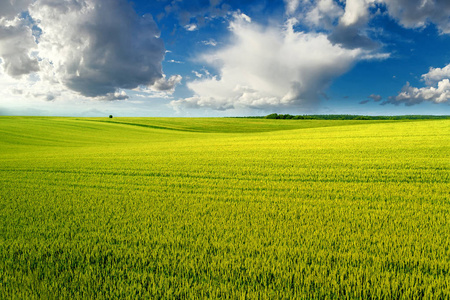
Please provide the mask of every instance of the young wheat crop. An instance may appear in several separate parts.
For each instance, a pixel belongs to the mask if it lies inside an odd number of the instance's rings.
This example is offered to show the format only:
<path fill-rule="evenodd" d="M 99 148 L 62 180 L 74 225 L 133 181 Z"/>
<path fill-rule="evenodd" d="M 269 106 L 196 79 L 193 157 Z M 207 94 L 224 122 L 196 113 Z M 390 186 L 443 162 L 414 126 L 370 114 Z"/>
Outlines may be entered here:
<path fill-rule="evenodd" d="M 450 294 L 450 174 L 450 120 L 414 121 L 354 121 L 231 119 L 191 119 L 125 118 L 101 119 L 0 117 L 0 298 L 210 298 L 379 299 L 447 299 Z"/>

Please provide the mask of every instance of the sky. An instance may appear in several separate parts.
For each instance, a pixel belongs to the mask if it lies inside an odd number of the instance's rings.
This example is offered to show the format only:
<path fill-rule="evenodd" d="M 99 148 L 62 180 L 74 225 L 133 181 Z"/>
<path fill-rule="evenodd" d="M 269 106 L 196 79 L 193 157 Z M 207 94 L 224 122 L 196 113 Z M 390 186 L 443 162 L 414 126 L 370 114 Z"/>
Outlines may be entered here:
<path fill-rule="evenodd" d="M 413 114 L 450 115 L 450 0 L 440 0 L 181 0 L 130 1 L 126 0 L 0 0 L 0 115 L 79 116 L 193 117 L 258 116 L 272 113 L 307 114 L 408 115 Z"/>

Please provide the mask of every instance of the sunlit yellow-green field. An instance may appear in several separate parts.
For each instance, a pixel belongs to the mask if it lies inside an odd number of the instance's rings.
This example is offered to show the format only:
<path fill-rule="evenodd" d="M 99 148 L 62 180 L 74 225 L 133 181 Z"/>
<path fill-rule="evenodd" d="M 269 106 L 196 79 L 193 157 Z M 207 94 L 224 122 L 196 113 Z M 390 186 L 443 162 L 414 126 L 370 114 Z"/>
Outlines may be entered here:
<path fill-rule="evenodd" d="M 260 119 L 80 118 L 0 117 L 0 298 L 51 298 L 76 299 L 105 298 L 193 299 L 201 298 L 261 299 L 448 299 L 450 295 L 450 120 L 403 121 L 270 120 Z"/>

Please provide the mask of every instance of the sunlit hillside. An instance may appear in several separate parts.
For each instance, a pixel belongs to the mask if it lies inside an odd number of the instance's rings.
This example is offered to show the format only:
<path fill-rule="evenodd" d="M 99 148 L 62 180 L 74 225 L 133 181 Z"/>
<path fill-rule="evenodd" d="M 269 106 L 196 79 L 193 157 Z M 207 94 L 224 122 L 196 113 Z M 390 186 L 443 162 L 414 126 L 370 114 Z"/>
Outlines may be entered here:
<path fill-rule="evenodd" d="M 209 118 L 197 119 L 145 118 L 74 118 L 0 117 L 0 298 L 161 298 L 324 299 L 362 298 L 443 299 L 450 295 L 450 200 L 448 194 L 450 187 L 450 120 L 403 121 L 331 120 L 285 120 Z"/>

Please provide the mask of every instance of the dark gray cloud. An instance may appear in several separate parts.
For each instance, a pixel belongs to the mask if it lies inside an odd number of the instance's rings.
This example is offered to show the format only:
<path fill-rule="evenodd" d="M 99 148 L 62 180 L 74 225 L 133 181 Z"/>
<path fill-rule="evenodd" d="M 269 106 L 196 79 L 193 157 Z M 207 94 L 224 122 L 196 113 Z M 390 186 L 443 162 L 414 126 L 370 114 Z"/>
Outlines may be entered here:
<path fill-rule="evenodd" d="M 333 43 L 339 44 L 346 48 L 353 49 L 359 48 L 373 50 L 379 48 L 380 44 L 370 37 L 367 33 L 368 23 L 374 15 L 370 10 L 382 6 L 386 7 L 387 14 L 398 22 L 402 26 L 408 28 L 418 28 L 427 26 L 430 23 L 434 23 L 438 28 L 441 33 L 450 34 L 450 0 L 351 0 L 346 0 L 345 12 L 339 20 L 339 24 L 332 29 L 328 39 Z"/>
<path fill-rule="evenodd" d="M 155 83 L 151 88 L 157 91 L 166 91 L 173 92 L 175 88 L 175 86 L 181 82 L 182 78 L 182 76 L 178 75 L 174 75 L 167 79 L 164 77 L 155 82 Z"/>
<path fill-rule="evenodd" d="M 344 25 L 337 25 L 328 37 L 330 41 L 334 44 L 338 44 L 348 49 L 362 49 L 373 50 L 379 48 L 380 44 L 376 42 L 369 37 L 360 29 L 359 25 L 346 26 Z"/>
<path fill-rule="evenodd" d="M 27 10 L 28 6 L 34 1 L 32 0 L 1 0 L 0 3 L 0 19 L 4 18 L 7 19 L 13 19 L 20 13 Z"/>
<path fill-rule="evenodd" d="M 345 9 L 344 14 L 340 17 L 338 25 L 334 27 L 328 37 L 333 44 L 338 44 L 347 49 L 360 49 L 373 50 L 380 47 L 380 45 L 368 36 L 367 31 L 368 23 L 371 17 L 372 17 L 370 13 L 369 8 L 374 5 L 372 0 L 361 0 L 357 1 L 353 0 L 348 0 L 345 4 Z"/>
<path fill-rule="evenodd" d="M 376 102 L 380 102 L 382 100 L 382 96 L 374 94 L 370 94 L 372 95 L 368 96 L 369 99 L 364 100 L 358 103 L 361 104 L 366 104 L 372 101 Z"/>
<path fill-rule="evenodd" d="M 165 51 L 163 42 L 159 37 L 160 33 L 151 15 L 138 16 L 127 0 L 72 0 L 68 1 L 38 0 L 30 9 L 30 15 L 37 23 L 42 32 L 39 37 L 39 57 L 53 67 L 47 72 L 70 89 L 88 97 L 116 98 L 115 94 L 118 89 L 132 89 L 142 85 L 152 85 L 163 76 L 161 63 L 164 57 Z"/>
<path fill-rule="evenodd" d="M 200 27 L 204 25 L 208 18 L 213 18 L 220 17 L 226 15 L 231 8 L 227 1 L 217 0 L 192 0 L 186 1 L 172 0 L 165 8 L 165 13 L 168 15 L 173 14 L 177 17 L 179 21 L 181 26 L 185 26 L 191 24 L 195 24 Z"/>
<path fill-rule="evenodd" d="M 428 1 L 420 0 L 383 0 L 388 10 L 389 15 L 398 21 L 403 26 L 409 28 L 414 28 L 426 26 L 429 23 L 435 23 L 442 33 L 450 34 L 450 0 L 426 0 Z"/>

